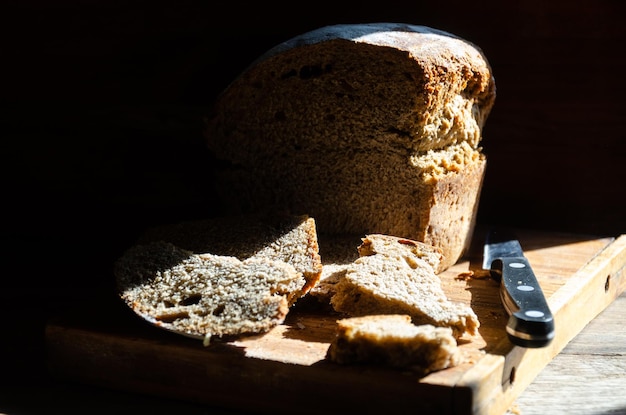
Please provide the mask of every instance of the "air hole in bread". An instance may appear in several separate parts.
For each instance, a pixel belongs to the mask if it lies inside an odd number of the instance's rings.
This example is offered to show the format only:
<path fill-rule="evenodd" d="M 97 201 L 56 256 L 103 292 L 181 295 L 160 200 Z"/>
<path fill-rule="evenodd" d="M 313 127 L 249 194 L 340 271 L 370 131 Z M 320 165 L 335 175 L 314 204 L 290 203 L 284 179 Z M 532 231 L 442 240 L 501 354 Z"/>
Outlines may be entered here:
<path fill-rule="evenodd" d="M 189 314 L 186 312 L 181 311 L 181 312 L 156 316 L 156 319 L 162 322 L 167 323 L 171 323 L 177 320 L 187 318 L 189 317 Z"/>
<path fill-rule="evenodd" d="M 225 309 L 225 305 L 221 304 L 220 304 L 213 310 L 212 314 L 215 316 L 219 316 L 223 313 Z"/>
<path fill-rule="evenodd" d="M 301 67 L 299 73 L 299 77 L 304 80 L 321 76 L 322 75 L 331 71 L 332 67 L 331 65 L 327 64 L 323 67 L 320 63 L 319 65 L 305 65 Z"/>
<path fill-rule="evenodd" d="M 168 300 L 164 300 L 163 303 L 165 307 L 170 308 L 175 306 L 176 305 L 172 302 Z"/>
<path fill-rule="evenodd" d="M 280 110 L 281 111 L 276 111 L 274 115 L 274 119 L 278 121 L 283 121 L 287 119 L 286 115 L 284 111 Z"/>
<path fill-rule="evenodd" d="M 291 70 L 284 73 L 280 76 L 280 79 L 285 79 L 290 78 L 297 75 L 297 71 L 295 69 L 291 69 Z"/>
<path fill-rule="evenodd" d="M 409 138 L 411 137 L 411 133 L 407 131 L 402 130 L 395 127 L 388 127 L 386 131 L 390 133 L 395 134 L 400 137 L 405 137 Z"/>
<path fill-rule="evenodd" d="M 202 297 L 201 294 L 193 294 L 189 296 L 180 301 L 180 305 L 183 306 L 187 306 L 194 305 L 199 303 Z"/>

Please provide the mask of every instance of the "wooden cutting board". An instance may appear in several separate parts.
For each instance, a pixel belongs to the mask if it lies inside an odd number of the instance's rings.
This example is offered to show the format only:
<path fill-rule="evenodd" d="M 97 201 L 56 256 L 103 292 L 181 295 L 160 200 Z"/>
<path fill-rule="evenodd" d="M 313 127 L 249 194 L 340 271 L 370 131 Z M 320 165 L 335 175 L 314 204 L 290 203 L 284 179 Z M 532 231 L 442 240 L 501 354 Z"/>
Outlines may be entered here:
<path fill-rule="evenodd" d="M 215 341 L 205 348 L 200 340 L 183 337 L 151 326 L 139 319 L 113 295 L 70 315 L 60 316 L 48 324 L 46 334 L 49 371 L 60 377 L 118 389 L 207 403 L 215 406 L 253 412 L 292 413 L 379 413 L 400 408 L 408 408 L 419 414 L 503 414 L 543 368 L 598 314 L 626 289 L 626 235 L 614 238 L 520 230 L 517 234 L 555 316 L 556 337 L 547 348 L 527 349 L 514 346 L 508 341 L 505 331 L 507 316 L 501 304 L 497 282 L 476 272 L 480 267 L 483 232 L 478 228 L 474 247 L 467 258 L 441 274 L 444 289 L 450 299 L 471 304 L 481 323 L 479 335 L 458 342 L 466 360 L 462 365 L 422 377 L 410 371 L 369 365 L 341 366 L 325 360 L 326 350 L 335 334 L 336 321 L 340 316 L 325 307 L 313 306 L 305 301 L 292 309 L 285 323 L 266 334 L 227 342 Z"/>

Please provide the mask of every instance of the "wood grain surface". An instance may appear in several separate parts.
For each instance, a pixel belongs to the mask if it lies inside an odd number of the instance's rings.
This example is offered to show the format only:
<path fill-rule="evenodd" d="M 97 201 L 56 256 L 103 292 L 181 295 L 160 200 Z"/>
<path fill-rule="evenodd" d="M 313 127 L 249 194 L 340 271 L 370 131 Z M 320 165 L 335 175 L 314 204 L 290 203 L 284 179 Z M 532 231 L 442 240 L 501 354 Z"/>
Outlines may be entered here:
<path fill-rule="evenodd" d="M 522 415 L 564 414 L 577 415 L 626 415 L 626 332 L 623 325 L 626 312 L 626 294 L 622 294 L 617 300 L 586 326 L 584 330 L 571 341 L 560 354 L 555 357 L 517 399 L 509 414 L 518 413 Z"/>
<path fill-rule="evenodd" d="M 519 237 L 555 315 L 557 334 L 550 346 L 542 349 L 525 349 L 514 346 L 508 341 L 504 329 L 507 318 L 500 302 L 498 284 L 489 278 L 478 278 L 477 258 L 472 256 L 441 274 L 444 289 L 451 299 L 471 304 L 481 322 L 480 335 L 460 340 L 459 345 L 466 359 L 462 365 L 421 377 L 414 373 L 373 366 L 339 366 L 325 360 L 325 352 L 334 334 L 336 315 L 322 309 L 293 310 L 284 324 L 264 335 L 217 343 L 203 349 L 200 341 L 167 333 L 137 321 L 128 313 L 101 305 L 98 312 L 107 319 L 96 319 L 84 309 L 82 318 L 60 319 L 48 326 L 47 335 L 50 368 L 56 375 L 99 385 L 205 403 L 236 409 L 277 413 L 299 404 L 313 389 L 318 399 L 308 403 L 305 412 L 340 412 L 357 408 L 365 413 L 386 410 L 390 401 L 407 404 L 425 413 L 440 414 L 503 414 L 542 370 L 590 321 L 616 298 L 625 288 L 626 238 L 596 238 L 578 235 L 520 231 Z M 340 389 L 343 400 L 329 405 Z M 473 271 L 474 278 L 466 278 Z"/>
<path fill-rule="evenodd" d="M 383 7 L 363 7 L 362 1 L 318 1 L 301 8 L 283 0 L 225 2 L 218 11 L 214 2 L 187 0 L 179 2 L 153 1 L 112 2 L 100 0 L 4 1 L 0 15 L 3 47 L 3 110 L 0 126 L 3 161 L 0 165 L 3 194 L 3 286 L 0 292 L 0 311 L 4 317 L 0 345 L 0 413 L 129 414 L 233 414 L 215 405 L 199 405 L 69 382 L 49 381 L 44 369 L 43 330 L 48 317 L 109 290 L 109 264 L 148 226 L 179 220 L 204 218 L 211 214 L 212 194 L 207 188 L 209 163 L 202 137 L 202 120 L 215 96 L 249 63 L 268 48 L 292 36 L 326 24 L 374 21 L 402 21 L 448 30 L 478 44 L 488 56 L 496 77 L 498 96 L 484 132 L 483 146 L 490 159 L 478 216 L 485 222 L 547 230 L 612 236 L 626 233 L 626 168 L 626 142 L 624 134 L 626 54 L 621 52 L 626 41 L 626 1 L 606 0 L 501 2 L 496 0 L 431 2 L 386 1 Z M 605 414 L 626 412 L 621 393 L 612 393 L 613 385 L 624 391 L 623 361 L 626 344 L 614 328 L 626 314 L 624 295 L 581 331 L 518 398 L 522 414 Z M 581 359 L 561 364 L 557 363 L 570 351 Z M 584 377 L 572 369 L 588 364 Z M 580 351 L 578 340 L 595 347 Z"/>

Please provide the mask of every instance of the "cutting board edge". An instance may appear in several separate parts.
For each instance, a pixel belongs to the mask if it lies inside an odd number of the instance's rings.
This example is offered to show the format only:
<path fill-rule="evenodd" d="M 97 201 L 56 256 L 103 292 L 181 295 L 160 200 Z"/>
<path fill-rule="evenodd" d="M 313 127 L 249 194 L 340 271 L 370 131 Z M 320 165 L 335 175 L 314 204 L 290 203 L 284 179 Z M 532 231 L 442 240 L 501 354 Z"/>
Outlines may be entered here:
<path fill-rule="evenodd" d="M 572 298 L 580 304 L 589 301 L 588 293 L 592 298 L 601 297 L 595 306 L 594 312 L 584 319 L 579 320 L 584 323 L 571 335 L 562 335 L 549 348 L 523 353 L 515 347 L 502 354 L 486 353 L 479 366 L 473 367 L 452 385 L 426 385 L 427 390 L 443 389 L 441 393 L 453 393 L 455 398 L 450 397 L 450 401 L 463 397 L 463 402 L 469 402 L 470 409 L 463 405 L 445 409 L 451 414 L 500 415 L 513 404 L 515 399 L 560 350 L 590 321 L 626 289 L 626 236 L 622 235 L 611 242 L 595 256 L 573 276 L 579 279 L 576 283 L 585 282 L 585 287 L 590 286 L 596 287 L 606 282 L 606 275 L 611 276 L 612 282 L 603 296 L 596 290 L 582 290 L 586 294 L 576 296 L 570 293 L 573 282 L 568 281 L 550 297 L 549 301 L 555 301 L 561 296 Z M 50 371 L 63 377 L 88 381 L 103 386 L 152 394 L 156 391 L 146 391 L 146 385 L 130 384 L 122 385 L 115 376 L 107 381 L 95 376 L 90 379 L 80 377 L 85 371 L 73 371 L 58 364 L 68 358 L 55 359 L 55 353 L 62 351 L 54 345 L 55 339 L 70 342 L 75 338 L 72 329 L 58 325 L 51 324 L 46 329 L 46 339 L 51 353 L 48 360 Z M 511 379 L 510 369 L 523 362 L 535 362 L 533 371 L 523 372 L 517 371 L 518 376 L 513 383 L 506 381 Z M 89 352 L 82 358 L 90 359 L 107 350 L 103 349 Z M 186 400 L 194 401 L 199 399 L 191 391 L 185 396 L 177 396 Z M 559 306 L 557 310 L 557 318 L 563 311 L 568 312 L 567 307 Z M 84 352 L 77 344 L 73 344 L 77 353 Z M 162 393 L 171 394 L 166 386 Z M 219 401 L 210 401 L 218 405 Z M 115 346 L 116 339 L 110 346 Z M 157 340 L 154 347 L 158 347 Z"/>
<path fill-rule="evenodd" d="M 486 354 L 487 364 L 476 365 L 467 371 L 456 386 L 471 388 L 474 392 L 473 415 L 500 415 L 512 405 L 515 399 L 536 377 L 551 360 L 562 351 L 573 338 L 592 320 L 605 309 L 626 290 L 626 235 L 621 235 L 612 241 L 577 272 L 558 290 L 548 300 L 554 313 L 557 330 L 555 338 L 548 347 L 539 349 L 526 349 L 514 346 L 505 338 L 494 352 Z M 559 321 L 575 321 L 567 331 L 558 330 Z M 572 318 L 581 316 L 577 312 L 581 305 L 585 305 L 585 318 Z M 479 380 L 491 377 L 491 382 L 486 383 Z M 492 382 L 499 377 L 503 380 L 498 384 Z M 494 355 L 502 359 L 493 359 Z M 486 365 L 490 370 L 484 371 Z M 574 285 L 577 289 L 571 290 Z"/>
<path fill-rule="evenodd" d="M 242 365 L 231 345 L 226 353 L 212 354 L 205 351 L 203 347 L 190 347 L 184 343 L 165 344 L 157 338 L 148 340 L 106 335 L 81 328 L 51 324 L 46 327 L 49 372 L 55 377 L 68 381 L 78 381 L 109 389 L 198 403 L 262 414 L 291 414 L 297 405 L 299 413 L 315 415 L 321 412 L 338 414 L 353 411 L 369 414 L 372 407 L 382 411 L 389 401 L 409 405 L 421 413 L 451 415 L 471 415 L 466 411 L 458 412 L 455 408 L 467 408 L 472 402 L 472 393 L 469 388 L 422 382 L 420 388 L 415 389 L 416 377 L 409 373 L 391 372 L 383 367 L 363 367 L 350 371 L 346 379 L 346 368 L 325 361 L 313 367 L 319 374 L 319 379 L 308 379 L 304 384 L 310 386 L 329 380 L 328 371 L 337 371 L 343 374 L 320 389 L 305 388 L 292 382 L 299 374 L 312 368 L 301 365 L 257 359 Z M 149 372 L 134 356 L 154 356 L 154 363 L 159 363 L 159 358 L 155 353 L 170 354 L 162 360 L 170 366 Z M 214 382 L 226 368 L 239 373 L 236 382 L 231 375 L 223 382 Z M 188 388 L 183 388 L 181 384 L 168 383 L 166 378 L 173 369 L 175 383 L 185 378 Z M 113 349 L 116 358 L 113 362 L 103 358 Z M 371 383 L 372 374 L 381 375 L 380 382 Z M 232 359 L 232 366 L 219 362 L 223 358 Z M 374 397 L 373 390 L 388 392 Z M 347 378 L 352 392 L 344 390 Z M 264 370 L 262 366 L 272 367 L 272 371 Z M 341 402 L 336 402 L 337 396 L 341 396 Z M 280 409 L 274 404 L 280 400 Z M 300 406 L 307 401 L 307 408 Z M 199 379 L 210 383 L 199 383 Z M 194 372 L 183 376 L 189 370 Z M 245 389 L 245 397 L 240 393 Z"/>

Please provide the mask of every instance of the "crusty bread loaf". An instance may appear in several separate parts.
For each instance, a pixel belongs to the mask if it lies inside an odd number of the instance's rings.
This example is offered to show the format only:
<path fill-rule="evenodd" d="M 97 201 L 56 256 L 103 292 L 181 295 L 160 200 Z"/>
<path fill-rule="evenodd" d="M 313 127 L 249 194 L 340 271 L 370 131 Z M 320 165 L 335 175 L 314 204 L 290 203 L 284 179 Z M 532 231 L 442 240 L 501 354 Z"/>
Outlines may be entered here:
<path fill-rule="evenodd" d="M 265 332 L 284 321 L 294 294 L 302 285 L 302 277 L 292 266 L 281 261 L 272 261 L 266 258 L 253 257 L 242 261 L 234 257 L 205 254 L 197 255 L 165 242 L 153 242 L 146 245 L 137 245 L 128 250 L 116 263 L 115 272 L 123 300 L 140 316 L 156 325 L 177 333 L 205 338 Z"/>
<path fill-rule="evenodd" d="M 405 367 L 410 366 L 424 374 L 444 369 L 458 365 L 461 361 L 461 355 L 451 329 L 447 328 L 435 327 L 431 325 L 414 325 L 409 315 L 369 315 L 338 320 L 337 333 L 336 337 L 331 343 L 327 352 L 327 359 L 342 364 L 365 363 L 373 363 L 384 364 L 396 367 Z"/>
<path fill-rule="evenodd" d="M 441 267 L 446 268 L 458 260 L 467 247 L 473 227 L 486 160 L 481 151 L 482 128 L 494 102 L 495 84 L 488 62 L 476 46 L 451 34 L 425 27 L 402 24 L 376 23 L 370 24 L 328 26 L 296 37 L 269 51 L 252 64 L 223 91 L 207 121 L 206 136 L 209 149 L 220 162 L 215 164 L 216 187 L 222 208 L 232 212 L 254 211 L 271 205 L 315 216 L 319 232 L 363 235 L 369 233 L 389 234 L 425 242 L 440 248 L 445 256 Z"/>
<path fill-rule="evenodd" d="M 258 212 L 253 214 L 231 215 L 159 226 L 148 230 L 141 236 L 139 242 L 160 241 L 170 242 L 178 247 L 197 253 L 206 253 L 225 256 L 232 256 L 242 260 L 252 257 L 262 257 L 272 260 L 277 260 L 289 263 L 307 280 L 294 299 L 306 294 L 320 279 L 322 268 L 315 219 L 307 215 L 294 215 L 281 212 Z"/>
<path fill-rule="evenodd" d="M 259 333 L 266 331 L 283 321 L 291 306 L 318 282 L 322 269 L 314 219 L 305 215 L 298 216 L 273 213 L 223 217 L 165 225 L 148 230 L 115 264 L 114 272 L 120 295 L 127 305 L 143 318 L 166 329 L 184 334 L 204 337 Z"/>
<path fill-rule="evenodd" d="M 478 318 L 468 305 L 450 301 L 443 290 L 440 279 L 436 274 L 432 265 L 437 265 L 435 251 L 416 241 L 407 241 L 406 239 L 375 235 L 366 237 L 360 248 L 361 253 L 366 255 L 360 257 L 345 268 L 345 273 L 333 287 L 334 294 L 330 300 L 332 307 L 337 311 L 353 316 L 360 316 L 380 314 L 409 314 L 415 324 L 431 324 L 438 327 L 451 327 L 454 336 L 459 338 L 466 334 L 475 335 L 479 326 Z"/>

